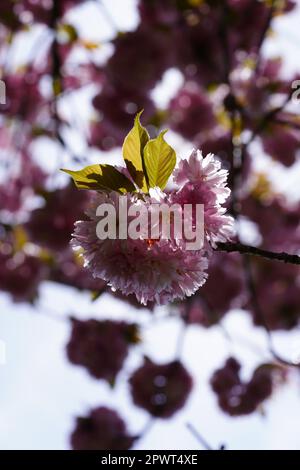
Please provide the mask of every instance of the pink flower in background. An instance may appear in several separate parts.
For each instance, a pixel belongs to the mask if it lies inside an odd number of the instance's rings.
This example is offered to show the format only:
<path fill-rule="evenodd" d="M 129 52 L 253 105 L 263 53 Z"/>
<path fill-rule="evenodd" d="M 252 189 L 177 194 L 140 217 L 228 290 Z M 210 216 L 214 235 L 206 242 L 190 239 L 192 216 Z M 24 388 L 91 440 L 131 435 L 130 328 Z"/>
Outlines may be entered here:
<path fill-rule="evenodd" d="M 251 414 L 267 399 L 271 396 L 276 384 L 284 381 L 287 372 L 275 365 L 263 364 L 255 369 L 249 382 L 245 382 L 241 380 L 240 375 L 241 364 L 231 356 L 222 368 L 216 370 L 211 379 L 211 387 L 217 396 L 219 405 L 223 411 L 231 416 L 241 416 Z"/>
<path fill-rule="evenodd" d="M 25 151 L 19 155 L 19 163 L 13 167 L 11 173 L 11 177 L 6 181 L 0 182 L 0 212 L 16 216 L 15 221 L 22 211 L 27 212 L 27 203 L 37 190 L 42 188 L 46 181 L 47 177 L 41 167 L 37 165 L 31 160 L 29 152 Z M 3 145 L 6 151 L 8 151 L 10 142 L 5 142 L 4 140 Z M 0 143 L 2 137 L 5 139 L 6 136 L 0 136 Z"/>
<path fill-rule="evenodd" d="M 262 140 L 263 148 L 270 156 L 284 165 L 288 167 L 292 166 L 295 162 L 300 149 L 300 134 L 299 130 L 295 129 L 289 129 L 288 127 L 280 126 L 272 126 L 271 130 L 263 136 Z"/>
<path fill-rule="evenodd" d="M 15 302 L 33 302 L 37 296 L 40 283 L 48 277 L 48 268 L 39 258 L 26 254 L 20 251 L 14 253 L 14 247 L 11 237 L 0 238 L 0 290 L 9 293 Z"/>
<path fill-rule="evenodd" d="M 101 90 L 101 92 L 94 97 L 92 103 L 98 115 L 98 119 L 90 124 L 90 144 L 103 150 L 108 150 L 122 144 L 124 139 L 124 131 L 128 131 L 131 127 L 132 119 L 138 109 L 144 109 L 144 117 L 148 121 L 155 112 L 155 108 L 154 104 L 150 98 L 142 94 L 137 95 L 136 91 L 125 91 L 116 89 L 110 84 L 105 83 Z"/>
<path fill-rule="evenodd" d="M 90 411 L 89 415 L 85 417 L 78 417 L 76 421 L 76 426 L 71 436 L 71 445 L 74 450 L 126 450 L 132 447 L 133 444 L 137 437 L 129 435 L 125 423 L 118 413 L 106 407 L 102 406 Z"/>
<path fill-rule="evenodd" d="M 117 375 L 122 368 L 129 351 L 129 346 L 139 342 L 139 331 L 137 325 L 124 322 L 109 321 L 111 320 L 98 321 L 93 319 L 85 321 L 76 320 L 72 318 L 72 332 L 71 337 L 67 346 L 67 356 L 71 363 L 85 367 L 92 376 L 98 379 L 103 379 L 113 384 Z"/>
<path fill-rule="evenodd" d="M 25 226 L 30 239 L 33 242 L 52 251 L 63 251 L 69 247 L 69 241 L 75 221 L 78 216 L 78 210 L 84 211 L 88 204 L 89 194 L 76 191 L 70 184 L 64 188 L 52 192 L 48 192 L 45 196 L 45 202 L 43 207 L 40 207 L 32 211 L 29 219 Z"/>
<path fill-rule="evenodd" d="M 283 250 L 292 253 L 297 253 L 299 249 L 300 239 L 300 206 L 299 202 L 293 205 L 289 204 L 286 199 L 279 196 L 270 195 L 265 199 L 256 195 L 249 195 L 241 201 L 242 213 L 257 225 L 261 238 L 261 245 L 270 250 L 278 251 Z"/>
<path fill-rule="evenodd" d="M 194 82 L 188 82 L 171 101 L 169 107 L 169 121 L 172 129 L 180 134 L 185 138 L 194 141 L 199 135 L 202 132 L 208 131 L 216 126 L 216 119 L 213 112 L 213 108 L 212 104 L 201 87 L 197 86 Z"/>
<path fill-rule="evenodd" d="M 272 264 L 267 260 L 260 260 L 255 260 L 253 272 L 256 285 L 256 290 L 257 300 L 264 309 L 264 321 L 268 326 L 269 330 L 290 330 L 299 326 L 300 321 L 299 302 L 299 296 L 300 274 L 298 266 L 286 264 L 282 265 Z M 249 302 L 248 306 L 252 316 L 255 325 L 262 325 L 262 319 Z"/>
<path fill-rule="evenodd" d="M 137 84 L 141 95 L 145 95 L 161 78 L 165 70 L 169 67 L 173 57 L 172 38 L 168 33 L 162 30 L 155 30 L 149 35 L 147 30 L 138 27 L 135 31 L 131 31 L 124 35 L 118 35 L 113 42 L 115 49 L 114 53 L 108 61 L 106 65 L 106 75 L 109 83 L 121 92 L 133 92 L 136 96 Z M 142 53 L 143 61 L 139 59 Z"/>
<path fill-rule="evenodd" d="M 5 82 L 7 89 L 6 91 L 7 101 L 5 105 L 1 105 L 1 112 L 8 117 L 13 118 L 16 116 L 20 119 L 25 119 L 30 123 L 34 122 L 46 102 L 39 89 L 39 82 L 41 78 L 40 72 L 31 67 L 24 71 L 12 74 L 12 73 L 4 75 L 3 80 Z"/>
<path fill-rule="evenodd" d="M 174 361 L 163 364 L 157 364 L 153 362 L 145 356 L 143 365 L 134 372 L 129 381 L 133 400 L 136 405 L 148 411 L 152 416 L 164 419 L 169 418 L 181 409 L 186 404 L 193 387 L 193 379 L 180 361 Z"/>

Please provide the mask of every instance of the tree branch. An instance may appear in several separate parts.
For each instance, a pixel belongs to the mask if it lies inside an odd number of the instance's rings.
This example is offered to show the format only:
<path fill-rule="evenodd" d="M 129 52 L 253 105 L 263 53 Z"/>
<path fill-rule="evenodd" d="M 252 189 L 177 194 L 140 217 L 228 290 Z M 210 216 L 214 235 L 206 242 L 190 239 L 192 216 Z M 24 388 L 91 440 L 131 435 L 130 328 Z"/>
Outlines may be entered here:
<path fill-rule="evenodd" d="M 300 256 L 286 253 L 287 252 L 275 252 L 262 249 L 248 245 L 246 245 L 239 243 L 235 243 L 228 242 L 224 243 L 218 243 L 215 251 L 222 251 L 230 253 L 233 252 L 237 252 L 242 254 L 246 254 L 255 256 L 259 256 L 270 260 L 274 260 L 297 265 L 300 265 Z"/>

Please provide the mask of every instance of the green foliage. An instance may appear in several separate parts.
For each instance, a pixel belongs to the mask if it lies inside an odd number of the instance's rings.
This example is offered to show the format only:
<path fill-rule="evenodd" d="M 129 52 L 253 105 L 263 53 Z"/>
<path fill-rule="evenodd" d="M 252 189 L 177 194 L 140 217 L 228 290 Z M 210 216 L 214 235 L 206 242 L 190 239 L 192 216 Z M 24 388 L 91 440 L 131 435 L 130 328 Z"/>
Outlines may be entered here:
<path fill-rule="evenodd" d="M 168 180 L 172 173 L 176 164 L 176 154 L 172 147 L 164 140 L 164 136 L 167 131 L 163 131 L 157 138 L 149 141 L 145 147 L 144 152 L 144 156 L 145 166 L 150 187 L 159 187 L 163 190 L 167 184 Z"/>
<path fill-rule="evenodd" d="M 79 171 L 73 171 L 64 169 L 62 170 L 70 175 L 73 179 L 78 189 L 83 189 L 109 191 L 116 191 L 122 193 L 131 192 L 135 191 L 135 187 L 131 181 L 124 175 L 111 165 L 99 164 L 88 166 Z"/>
<path fill-rule="evenodd" d="M 122 193 L 137 191 L 135 185 L 144 193 L 148 193 L 149 189 L 157 186 L 164 189 L 172 172 L 176 164 L 176 156 L 175 152 L 169 144 L 164 140 L 164 136 L 167 131 L 163 131 L 157 138 L 151 140 L 147 131 L 140 123 L 141 112 L 135 117 L 134 126 L 125 138 L 123 146 L 123 157 L 127 168 L 133 182 L 111 165 L 99 164 L 89 166 L 79 171 L 75 171 L 64 169 L 62 170 L 72 177 L 78 189 L 83 189 L 103 191 L 116 191 Z"/>
<path fill-rule="evenodd" d="M 127 136 L 124 141 L 123 148 L 123 157 L 129 172 L 134 181 L 140 189 L 144 192 L 148 192 L 148 188 L 144 165 L 143 159 L 143 155 L 144 149 L 146 145 L 150 138 L 148 133 L 146 129 L 141 125 L 140 120 L 140 116 L 142 112 L 140 112 L 136 117 L 134 122 L 134 126 Z"/>

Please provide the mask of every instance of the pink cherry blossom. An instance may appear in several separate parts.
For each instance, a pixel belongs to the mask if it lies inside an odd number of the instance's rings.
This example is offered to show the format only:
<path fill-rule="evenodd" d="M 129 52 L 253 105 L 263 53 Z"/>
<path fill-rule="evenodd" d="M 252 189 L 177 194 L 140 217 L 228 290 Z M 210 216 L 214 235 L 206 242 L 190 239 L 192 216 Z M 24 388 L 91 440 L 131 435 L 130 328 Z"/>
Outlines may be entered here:
<path fill-rule="evenodd" d="M 182 299 L 195 293 L 200 286 L 204 284 L 207 276 L 206 271 L 208 265 L 209 247 L 196 251 L 187 250 L 185 242 L 180 243 L 174 239 L 167 240 L 163 239 L 153 240 L 141 237 L 137 241 L 130 238 L 123 240 L 101 240 L 97 237 L 96 230 L 98 219 L 96 212 L 97 207 L 102 203 L 109 203 L 118 209 L 118 194 L 113 192 L 109 194 L 100 193 L 95 196 L 94 201 L 87 213 L 90 221 L 77 221 L 72 245 L 76 249 L 82 249 L 86 267 L 92 271 L 94 277 L 105 280 L 113 290 L 118 290 L 125 295 L 135 294 L 139 302 L 146 305 L 150 301 L 156 301 L 159 305 L 178 299 Z M 128 204 L 136 202 L 137 196 L 127 194 Z M 150 205 L 153 200 L 149 195 L 146 202 Z"/>
<path fill-rule="evenodd" d="M 211 153 L 204 158 L 201 152 L 194 150 L 189 158 L 181 161 L 178 168 L 174 173 L 174 180 L 176 184 L 184 184 L 173 197 L 174 201 L 181 204 L 204 204 L 204 217 L 205 231 L 207 238 L 213 245 L 219 241 L 223 242 L 229 239 L 234 234 L 233 223 L 233 218 L 225 214 L 226 210 L 222 205 L 226 200 L 230 194 L 230 190 L 227 186 L 227 178 L 228 174 L 227 170 L 222 169 L 220 161 Z"/>
<path fill-rule="evenodd" d="M 99 204 L 109 203 L 116 209 L 117 225 L 119 221 L 119 195 L 114 192 L 106 193 L 100 192 L 96 194 L 86 214 L 89 220 L 77 221 L 72 243 L 73 247 L 81 251 L 86 266 L 92 273 L 94 277 L 106 281 L 114 291 L 119 291 L 124 295 L 134 294 L 139 302 L 143 304 L 154 301 L 161 304 L 191 296 L 206 282 L 208 263 L 212 250 L 210 243 L 227 240 L 233 234 L 233 219 L 225 214 L 225 209 L 220 204 L 226 200 L 230 192 L 226 186 L 227 172 L 221 169 L 219 161 L 212 155 L 203 158 L 202 153 L 194 151 L 188 160 L 182 161 L 175 173 L 175 181 L 185 183 L 181 188 L 165 193 L 158 188 L 151 189 L 149 195 L 144 195 L 143 202 L 149 210 L 151 204 L 162 202 L 170 206 L 176 203 L 183 207 L 184 204 L 203 204 L 204 210 L 205 239 L 202 249 L 189 250 L 186 238 L 178 239 L 171 226 L 171 237 L 167 239 L 160 233 L 158 238 L 153 240 L 150 236 L 151 217 L 149 217 L 148 235 L 143 234 L 137 239 L 98 239 L 96 230 L 99 219 L 96 214 Z M 127 193 L 127 205 L 141 202 L 140 195 Z"/>

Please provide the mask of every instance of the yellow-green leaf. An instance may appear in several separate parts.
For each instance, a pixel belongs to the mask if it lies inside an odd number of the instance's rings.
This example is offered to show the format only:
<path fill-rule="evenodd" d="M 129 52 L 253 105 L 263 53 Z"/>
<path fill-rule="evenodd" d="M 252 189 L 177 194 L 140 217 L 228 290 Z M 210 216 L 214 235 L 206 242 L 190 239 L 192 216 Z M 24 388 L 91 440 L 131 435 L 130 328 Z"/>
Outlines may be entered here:
<path fill-rule="evenodd" d="M 173 171 L 176 164 L 176 155 L 174 149 L 164 140 L 164 136 L 167 131 L 163 131 L 157 138 L 149 141 L 146 145 L 144 151 L 144 160 L 149 186 L 153 188 L 157 186 L 164 190 L 169 178 Z"/>
<path fill-rule="evenodd" d="M 128 170 L 131 176 L 139 188 L 144 192 L 148 192 L 148 188 L 143 159 L 143 151 L 146 145 L 150 138 L 148 133 L 146 129 L 141 125 L 140 120 L 140 116 L 142 113 L 141 111 L 136 117 L 134 122 L 134 126 L 127 136 L 124 141 L 123 148 L 123 157 L 126 164 Z"/>
<path fill-rule="evenodd" d="M 74 42 L 78 39 L 78 33 L 76 29 L 73 25 L 66 23 L 64 24 L 59 25 L 58 32 L 62 40 L 65 42 L 73 43 Z"/>
<path fill-rule="evenodd" d="M 115 191 L 123 193 L 135 191 L 135 187 L 130 180 L 111 165 L 101 164 L 88 166 L 79 171 L 74 171 L 63 169 L 61 169 L 72 177 L 78 189 L 100 190 L 105 191 Z"/>

